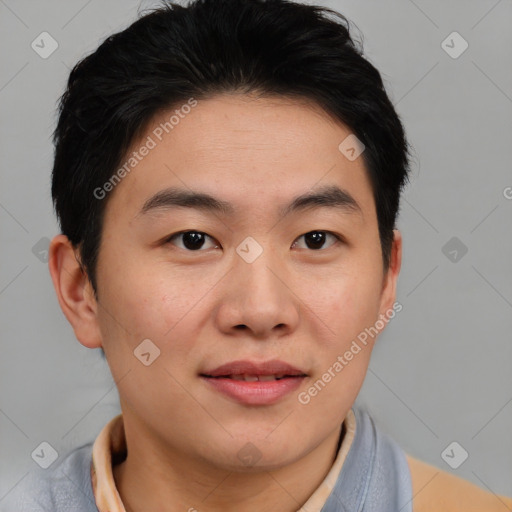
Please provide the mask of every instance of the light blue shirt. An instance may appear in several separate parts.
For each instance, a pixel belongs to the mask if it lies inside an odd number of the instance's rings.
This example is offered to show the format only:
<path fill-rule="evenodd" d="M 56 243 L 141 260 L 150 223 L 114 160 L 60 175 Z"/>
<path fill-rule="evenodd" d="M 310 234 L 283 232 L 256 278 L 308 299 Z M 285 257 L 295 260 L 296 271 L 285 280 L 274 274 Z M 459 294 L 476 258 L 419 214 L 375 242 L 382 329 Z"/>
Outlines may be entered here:
<path fill-rule="evenodd" d="M 334 487 L 320 512 L 412 512 L 412 488 L 410 472 L 404 451 L 386 434 L 378 430 L 368 413 L 358 408 L 353 408 L 356 419 L 356 427 L 353 440 Z M 93 441 L 72 451 L 55 467 L 31 473 L 0 501 L 0 512 L 98 512 L 95 502 L 90 475 Z"/>

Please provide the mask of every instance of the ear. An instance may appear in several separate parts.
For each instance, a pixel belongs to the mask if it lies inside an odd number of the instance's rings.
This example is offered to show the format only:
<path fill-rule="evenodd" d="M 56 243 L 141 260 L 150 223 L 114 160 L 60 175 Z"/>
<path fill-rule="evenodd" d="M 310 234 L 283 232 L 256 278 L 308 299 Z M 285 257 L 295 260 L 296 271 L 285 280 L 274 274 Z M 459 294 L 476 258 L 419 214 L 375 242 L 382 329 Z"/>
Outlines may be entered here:
<path fill-rule="evenodd" d="M 59 234 L 52 239 L 49 249 L 49 270 L 61 309 L 72 327 L 79 342 L 87 348 L 98 348 L 102 346 L 102 341 L 97 316 L 98 305 L 94 296 L 92 287 L 87 275 L 81 268 L 73 246 L 65 235 Z"/>
<path fill-rule="evenodd" d="M 396 299 L 396 290 L 398 278 L 401 266 L 402 254 L 402 237 L 400 231 L 395 229 L 393 232 L 394 236 L 392 244 L 389 267 L 383 279 L 383 284 L 379 314 L 387 314 L 385 313 L 393 309 L 393 305 Z"/>

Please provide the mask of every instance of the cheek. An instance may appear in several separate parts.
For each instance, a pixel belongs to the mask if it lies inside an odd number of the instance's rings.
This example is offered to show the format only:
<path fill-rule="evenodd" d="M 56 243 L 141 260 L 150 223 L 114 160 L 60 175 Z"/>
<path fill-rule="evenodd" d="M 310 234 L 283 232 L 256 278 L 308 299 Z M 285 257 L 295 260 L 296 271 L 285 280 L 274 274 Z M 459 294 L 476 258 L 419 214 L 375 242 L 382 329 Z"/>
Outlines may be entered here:
<path fill-rule="evenodd" d="M 178 368 L 191 361 L 191 355 L 196 348 L 196 340 L 202 340 L 201 333 L 209 319 L 212 306 L 207 292 L 214 286 L 216 280 L 202 279 L 188 272 L 177 272 L 167 265 L 156 264 L 152 266 L 147 265 L 116 272 L 115 284 L 113 280 L 111 286 L 115 291 L 109 296 L 109 305 L 116 320 L 107 316 L 106 321 L 117 329 L 118 337 L 124 338 L 120 344 L 124 346 L 126 352 L 133 352 L 143 340 L 150 339 L 160 350 L 161 359 L 169 368 Z M 120 323 L 124 329 L 117 328 Z M 141 272 L 141 268 L 148 269 Z"/>
<path fill-rule="evenodd" d="M 319 332 L 325 333 L 324 340 L 329 340 L 329 344 L 333 350 L 341 350 L 362 331 L 366 328 L 374 324 L 378 316 L 380 301 L 380 274 L 358 267 L 345 268 L 336 272 L 331 271 L 328 276 L 316 276 L 309 282 L 302 282 L 299 295 L 305 298 L 306 311 L 312 312 L 311 318 Z"/>
<path fill-rule="evenodd" d="M 154 338 L 157 343 L 162 343 L 171 337 L 180 324 L 184 322 L 187 315 L 197 301 L 193 292 L 183 288 L 175 282 L 165 283 L 160 276 L 139 274 L 135 275 L 119 284 L 119 299 L 116 304 L 116 308 L 120 317 L 132 334 L 145 338 Z"/>

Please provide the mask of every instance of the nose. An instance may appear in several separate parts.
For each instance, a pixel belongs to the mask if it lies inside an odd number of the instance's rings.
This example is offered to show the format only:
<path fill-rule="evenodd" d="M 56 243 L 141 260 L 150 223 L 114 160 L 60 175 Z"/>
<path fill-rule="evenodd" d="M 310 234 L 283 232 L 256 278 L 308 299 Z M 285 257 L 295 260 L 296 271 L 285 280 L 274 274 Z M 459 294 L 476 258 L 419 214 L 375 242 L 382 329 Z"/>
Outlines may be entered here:
<path fill-rule="evenodd" d="M 226 334 L 244 337 L 250 336 L 255 339 L 264 340 L 284 336 L 294 331 L 298 326 L 300 314 L 300 300 L 294 293 L 290 275 L 272 253 L 271 249 L 265 249 L 255 261 L 249 263 L 236 254 L 234 260 L 234 265 L 219 297 L 220 302 L 217 311 L 217 323 L 220 330 Z"/>

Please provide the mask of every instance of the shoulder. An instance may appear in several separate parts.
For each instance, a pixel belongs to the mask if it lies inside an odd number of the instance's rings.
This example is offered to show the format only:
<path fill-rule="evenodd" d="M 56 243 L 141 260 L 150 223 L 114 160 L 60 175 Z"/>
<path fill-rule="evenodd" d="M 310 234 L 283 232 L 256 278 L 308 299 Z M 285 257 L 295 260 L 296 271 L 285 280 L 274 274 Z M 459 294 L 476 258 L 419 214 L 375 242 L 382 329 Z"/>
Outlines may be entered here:
<path fill-rule="evenodd" d="M 407 461 L 411 475 L 413 498 L 413 512 L 436 512 L 442 510 L 453 512 L 506 512 L 512 511 L 512 498 L 496 495 L 483 489 L 468 481 L 415 458 L 406 454 Z"/>
<path fill-rule="evenodd" d="M 92 442 L 73 450 L 60 461 L 57 461 L 47 469 L 35 468 L 22 479 L 0 502 L 0 512 L 97 512 L 90 479 L 90 466 L 92 454 Z"/>

